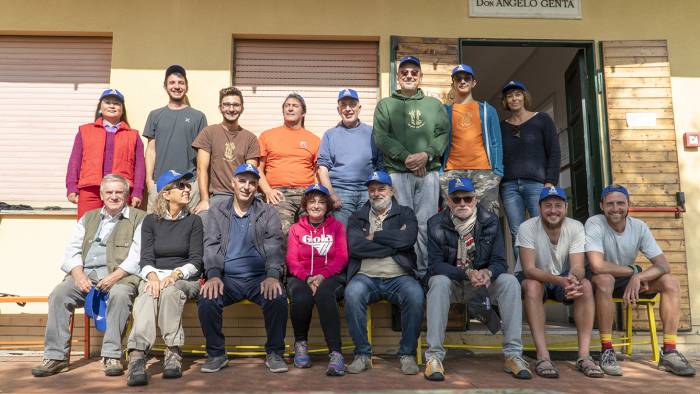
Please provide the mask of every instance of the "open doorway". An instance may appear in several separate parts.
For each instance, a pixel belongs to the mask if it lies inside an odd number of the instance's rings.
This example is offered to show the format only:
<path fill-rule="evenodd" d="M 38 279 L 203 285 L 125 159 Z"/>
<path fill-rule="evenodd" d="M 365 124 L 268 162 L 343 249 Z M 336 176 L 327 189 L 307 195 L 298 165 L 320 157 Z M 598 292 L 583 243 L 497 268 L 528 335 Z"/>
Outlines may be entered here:
<path fill-rule="evenodd" d="M 583 222 L 598 209 L 594 196 L 602 189 L 603 178 L 601 162 L 602 152 L 598 130 L 598 121 L 594 64 L 593 42 L 523 41 L 501 40 L 478 40 L 462 39 L 460 43 L 459 61 L 474 67 L 478 84 L 474 90 L 474 99 L 487 101 L 499 111 L 499 116 L 502 120 L 509 115 L 501 106 L 501 88 L 510 80 L 520 80 L 527 86 L 533 100 L 531 110 L 546 113 L 553 119 L 558 133 L 561 155 L 559 185 L 566 190 L 569 197 L 569 216 Z M 547 320 L 553 323 L 570 323 L 571 319 L 570 309 L 558 304 L 547 306 Z M 514 264 L 513 253 L 507 253 L 511 270 Z M 512 244 L 509 239 L 505 242 L 509 249 Z M 509 230 L 503 232 L 510 238 Z"/>

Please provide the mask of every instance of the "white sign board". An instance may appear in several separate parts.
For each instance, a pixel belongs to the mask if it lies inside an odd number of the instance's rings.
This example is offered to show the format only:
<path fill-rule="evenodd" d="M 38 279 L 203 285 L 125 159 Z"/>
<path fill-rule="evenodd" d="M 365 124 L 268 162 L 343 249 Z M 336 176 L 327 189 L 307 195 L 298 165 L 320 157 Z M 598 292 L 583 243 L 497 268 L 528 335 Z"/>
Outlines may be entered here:
<path fill-rule="evenodd" d="M 470 17 L 520 18 L 557 19 L 582 19 L 582 0 L 469 0 L 469 13 Z"/>
<path fill-rule="evenodd" d="M 657 122 L 656 112 L 626 112 L 626 118 L 627 126 L 631 128 L 644 127 L 652 127 L 656 126 Z"/>

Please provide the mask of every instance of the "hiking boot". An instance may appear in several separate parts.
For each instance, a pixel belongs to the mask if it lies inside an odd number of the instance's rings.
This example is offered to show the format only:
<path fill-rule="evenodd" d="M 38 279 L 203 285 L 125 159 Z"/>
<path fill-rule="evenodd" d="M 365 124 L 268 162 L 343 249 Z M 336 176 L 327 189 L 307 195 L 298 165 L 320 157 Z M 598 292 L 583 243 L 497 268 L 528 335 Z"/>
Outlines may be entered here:
<path fill-rule="evenodd" d="M 280 354 L 272 353 L 267 354 L 265 364 L 270 372 L 276 373 L 280 373 L 287 372 L 288 368 L 286 363 Z"/>
<path fill-rule="evenodd" d="M 623 371 L 617 361 L 614 349 L 607 349 L 601 353 L 599 366 L 605 374 L 613 376 L 623 376 Z"/>
<path fill-rule="evenodd" d="M 60 360 L 48 359 L 44 358 L 41 364 L 33 368 L 31 372 L 33 376 L 38 377 L 45 377 L 53 375 L 68 370 L 68 360 Z"/>
<path fill-rule="evenodd" d="M 400 365 L 401 363 L 400 369 L 403 374 L 408 375 L 415 375 L 419 373 L 419 368 L 416 362 L 415 356 L 409 355 L 404 355 L 400 357 Z"/>
<path fill-rule="evenodd" d="M 518 379 L 532 379 L 532 374 L 529 368 L 529 363 L 520 355 L 516 356 L 505 357 L 504 371 L 511 374 Z"/>
<path fill-rule="evenodd" d="M 336 351 L 332 351 L 329 355 L 330 360 L 326 372 L 326 376 L 345 376 L 345 371 L 344 358 L 342 354 Z"/>
<path fill-rule="evenodd" d="M 145 354 L 143 351 L 133 350 L 129 352 L 129 358 L 127 380 L 127 386 L 142 386 L 148 384 L 148 375 L 146 371 L 146 365 Z"/>
<path fill-rule="evenodd" d="M 372 368 L 371 356 L 363 354 L 356 354 L 352 363 L 347 366 L 347 372 L 353 374 L 357 374 L 369 369 Z"/>
<path fill-rule="evenodd" d="M 428 359 L 424 372 L 424 375 L 427 380 L 434 381 L 444 381 L 444 369 L 441 362 L 438 358 L 432 358 Z"/>
<path fill-rule="evenodd" d="M 207 360 L 200 369 L 201 372 L 206 373 L 212 373 L 217 372 L 223 368 L 225 368 L 228 366 L 228 362 L 227 355 L 225 354 L 221 356 L 208 356 Z"/>
<path fill-rule="evenodd" d="M 294 345 L 294 357 L 293 359 L 295 368 L 311 368 L 311 362 L 310 357 L 308 351 L 308 345 L 307 341 L 297 341 Z"/>
<path fill-rule="evenodd" d="M 166 348 L 164 358 L 163 374 L 163 378 L 169 379 L 170 378 L 180 378 L 182 375 L 182 358 L 180 348 L 176 346 Z"/>
<path fill-rule="evenodd" d="M 104 372 L 106 376 L 121 376 L 124 372 L 124 368 L 122 364 L 121 359 L 117 358 L 105 357 L 103 359 L 104 368 Z"/>
<path fill-rule="evenodd" d="M 665 371 L 681 376 L 694 376 L 696 372 L 695 369 L 680 352 L 675 350 L 667 353 L 662 353 L 661 357 L 658 364 L 658 370 Z"/>

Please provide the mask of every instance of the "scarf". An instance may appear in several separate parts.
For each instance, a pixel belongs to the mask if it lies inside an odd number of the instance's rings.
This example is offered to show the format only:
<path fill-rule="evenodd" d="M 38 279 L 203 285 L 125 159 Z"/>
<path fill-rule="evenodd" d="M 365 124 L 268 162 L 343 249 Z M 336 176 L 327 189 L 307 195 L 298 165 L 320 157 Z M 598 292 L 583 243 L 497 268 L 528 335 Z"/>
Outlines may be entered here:
<path fill-rule="evenodd" d="M 452 214 L 451 219 L 459 236 L 458 238 L 457 257 L 457 267 L 466 272 L 467 270 L 472 268 L 472 264 L 476 253 L 476 248 L 474 240 L 473 232 L 476 222 L 476 208 L 472 211 L 472 215 L 465 220 L 460 219 Z"/>

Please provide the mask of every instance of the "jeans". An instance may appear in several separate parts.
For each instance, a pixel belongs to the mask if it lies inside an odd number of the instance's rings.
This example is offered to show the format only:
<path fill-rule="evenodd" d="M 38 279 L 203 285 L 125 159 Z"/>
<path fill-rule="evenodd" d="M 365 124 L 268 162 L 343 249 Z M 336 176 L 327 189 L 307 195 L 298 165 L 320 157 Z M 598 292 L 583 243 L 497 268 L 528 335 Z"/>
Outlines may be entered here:
<path fill-rule="evenodd" d="M 416 355 L 417 342 L 422 325 L 424 310 L 424 292 L 418 281 L 411 276 L 405 275 L 393 278 L 372 278 L 362 274 L 356 274 L 349 282 L 345 290 L 345 313 L 349 332 L 355 346 L 355 355 L 371 355 L 371 346 L 367 337 L 367 305 L 384 299 L 400 307 L 402 331 L 399 350 L 399 355 Z"/>
<path fill-rule="evenodd" d="M 294 331 L 295 341 L 307 341 L 312 315 L 313 306 L 316 305 L 325 340 L 330 352 L 342 352 L 341 333 L 341 324 L 338 300 L 342 297 L 347 274 L 343 272 L 325 279 L 313 295 L 309 286 L 305 281 L 293 276 L 288 277 L 287 287 L 291 303 L 291 310 L 290 315 Z"/>
<path fill-rule="evenodd" d="M 444 346 L 445 331 L 447 325 L 450 302 L 467 303 L 471 297 L 474 289 L 469 282 L 458 283 L 443 275 L 434 275 L 429 280 L 429 290 L 427 296 L 428 307 L 427 312 L 427 338 L 428 348 L 425 353 L 426 359 L 436 358 L 442 361 L 446 353 Z M 521 289 L 518 281 L 513 275 L 502 272 L 488 288 L 489 296 L 494 304 L 498 305 L 502 319 L 502 330 L 504 335 L 503 346 L 503 352 L 506 357 L 522 356 L 522 310 Z"/>
<path fill-rule="evenodd" d="M 281 295 L 271 300 L 265 299 L 261 293 L 261 282 L 266 278 L 263 276 L 244 279 L 236 279 L 225 275 L 220 278 L 224 284 L 224 291 L 223 296 L 219 296 L 215 299 L 207 299 L 201 296 L 198 301 L 198 313 L 201 327 L 206 340 L 206 350 L 209 357 L 217 357 L 225 355 L 225 338 L 222 331 L 223 307 L 247 299 L 261 306 L 263 311 L 267 340 L 265 346 L 266 352 L 283 355 L 285 348 L 286 327 L 288 312 L 288 305 L 286 292 L 283 285 Z"/>
<path fill-rule="evenodd" d="M 440 191 L 439 180 L 439 176 L 437 171 L 432 171 L 427 173 L 424 177 L 418 177 L 411 173 L 391 173 L 390 175 L 392 180 L 395 196 L 400 205 L 406 206 L 414 210 L 418 224 L 418 235 L 416 244 L 417 264 L 417 274 L 420 279 L 427 273 L 428 261 L 428 250 L 427 221 L 438 212 L 439 195 Z"/>
<path fill-rule="evenodd" d="M 525 221 L 525 209 L 529 213 L 529 217 L 535 217 L 539 215 L 539 197 L 545 184 L 536 181 L 524 179 L 517 179 L 515 180 L 501 181 L 500 187 L 500 191 L 513 242 L 515 241 L 520 224 Z"/>
<path fill-rule="evenodd" d="M 347 229 L 348 220 L 352 213 L 358 210 L 368 202 L 368 195 L 367 190 L 355 191 L 340 189 L 333 189 L 342 202 L 342 207 L 338 210 L 333 212 L 334 217 L 338 220 L 343 223 L 344 227 Z"/>

